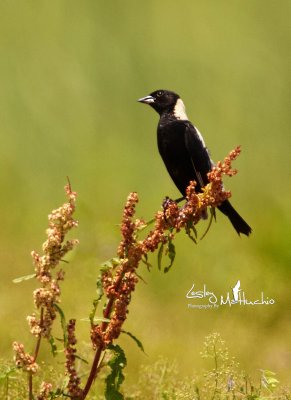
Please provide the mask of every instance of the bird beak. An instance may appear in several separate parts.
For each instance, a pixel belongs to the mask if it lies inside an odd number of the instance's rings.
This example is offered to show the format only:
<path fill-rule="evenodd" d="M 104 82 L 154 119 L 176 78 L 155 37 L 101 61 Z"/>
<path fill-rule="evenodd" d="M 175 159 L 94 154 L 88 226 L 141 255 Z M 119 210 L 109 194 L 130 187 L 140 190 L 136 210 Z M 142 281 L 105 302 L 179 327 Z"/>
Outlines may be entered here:
<path fill-rule="evenodd" d="M 142 98 L 138 99 L 138 103 L 139 102 L 147 104 L 151 104 L 155 102 L 155 101 L 154 97 L 153 97 L 149 95 L 147 96 L 146 96 Z"/>

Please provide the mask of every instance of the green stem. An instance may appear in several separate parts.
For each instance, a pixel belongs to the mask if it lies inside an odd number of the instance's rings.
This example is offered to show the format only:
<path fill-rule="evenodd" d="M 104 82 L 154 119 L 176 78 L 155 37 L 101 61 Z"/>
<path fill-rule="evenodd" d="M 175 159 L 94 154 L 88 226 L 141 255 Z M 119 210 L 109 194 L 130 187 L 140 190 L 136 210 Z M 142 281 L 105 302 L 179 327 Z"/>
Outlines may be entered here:
<path fill-rule="evenodd" d="M 85 386 L 84 391 L 83 389 L 82 400 L 84 400 L 85 399 L 92 385 L 96 378 L 98 373 L 98 369 L 102 352 L 103 350 L 101 346 L 97 348 L 93 362 L 91 368 L 90 373 Z M 103 314 L 104 318 L 109 319 L 112 309 L 114 305 L 115 298 L 112 297 L 109 301 Z M 116 283 L 116 289 L 117 291 L 122 281 L 124 275 L 125 274 L 121 273 L 119 279 Z M 103 321 L 101 325 L 101 331 L 105 333 L 108 323 L 108 322 Z"/>
<path fill-rule="evenodd" d="M 29 400 L 33 400 L 32 385 L 32 372 L 29 372 L 28 377 L 29 394 Z"/>
<path fill-rule="evenodd" d="M 29 395 L 29 400 L 33 400 L 33 374 L 30 372 L 28 376 Z M 40 334 L 37 339 L 36 345 L 34 353 L 34 362 L 36 362 L 39 352 L 41 341 L 42 336 Z M 42 308 L 41 307 L 40 318 L 40 324 L 38 325 L 42 326 L 43 322 L 44 309 Z"/>
<path fill-rule="evenodd" d="M 212 400 L 214 400 L 217 392 L 218 384 L 218 362 L 216 348 L 215 343 L 214 346 L 213 350 L 214 354 L 215 370 L 215 387 L 213 395 Z"/>
<path fill-rule="evenodd" d="M 97 374 L 98 366 L 102 352 L 102 348 L 100 346 L 96 351 L 95 355 L 91 369 L 89 376 L 84 389 L 83 391 L 82 400 L 84 400 L 86 397 L 95 379 Z"/>
<path fill-rule="evenodd" d="M 6 380 L 6 384 L 5 393 L 6 391 L 5 396 L 6 400 L 8 400 L 9 386 L 9 375 L 7 375 Z"/>

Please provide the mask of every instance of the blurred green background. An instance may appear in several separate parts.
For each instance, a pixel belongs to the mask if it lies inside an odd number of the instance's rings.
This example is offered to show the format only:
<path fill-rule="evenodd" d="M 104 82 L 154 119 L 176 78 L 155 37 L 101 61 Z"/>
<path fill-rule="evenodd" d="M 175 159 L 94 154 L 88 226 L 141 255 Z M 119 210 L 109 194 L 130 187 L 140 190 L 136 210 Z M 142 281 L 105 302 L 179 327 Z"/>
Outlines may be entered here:
<path fill-rule="evenodd" d="M 291 139 L 290 88 L 290 29 L 291 3 L 253 0 L 241 1 L 128 1 L 5 1 L 0 2 L 0 127 L 1 131 L 0 162 L 1 211 L 0 356 L 12 357 L 11 342 L 16 339 L 24 342 L 28 349 L 32 344 L 25 318 L 33 309 L 31 293 L 36 284 L 32 281 L 14 285 L 11 279 L 33 272 L 30 250 L 40 250 L 45 237 L 48 212 L 64 202 L 63 188 L 67 175 L 78 194 L 77 218 L 81 223 L 73 236 L 80 238 L 80 245 L 70 258 L 63 289 L 62 307 L 68 317 L 77 317 L 80 348 L 88 346 L 88 324 L 78 321 L 90 312 L 99 263 L 115 255 L 120 236 L 118 226 L 126 196 L 131 191 L 138 191 L 140 199 L 137 215 L 149 220 L 167 194 L 175 199 L 179 194 L 167 174 L 158 153 L 156 142 L 157 114 L 135 100 L 156 89 L 164 88 L 176 91 L 183 97 L 189 116 L 203 134 L 214 160 L 222 159 L 236 144 L 241 144 L 243 152 L 235 164 L 240 174 L 224 183 L 233 193 L 232 203 L 255 230 L 250 238 L 238 238 L 227 219 L 220 214 L 206 238 L 196 246 L 181 232 L 176 242 L 177 256 L 173 269 L 166 275 L 156 269 L 156 255 L 149 260 L 155 265 L 150 274 L 143 265 L 139 272 L 147 282 L 138 284 L 125 328 L 141 339 L 149 357 L 144 356 L 127 336 L 120 341 L 128 356 L 127 376 L 130 383 L 135 380 L 138 366 L 142 363 L 152 363 L 161 355 L 178 360 L 183 376 L 201 368 L 200 350 L 205 335 L 218 330 L 247 372 L 257 374 L 259 368 L 275 370 L 280 380 L 287 382 L 291 367 L 290 215 L 291 177 L 290 154 Z M 187 309 L 186 294 L 194 281 L 199 289 L 205 285 L 220 295 L 230 291 L 239 278 L 248 299 L 257 298 L 263 292 L 277 301 L 273 306 L 237 307 L 208 310 Z M 200 234 L 206 228 L 201 223 Z"/>

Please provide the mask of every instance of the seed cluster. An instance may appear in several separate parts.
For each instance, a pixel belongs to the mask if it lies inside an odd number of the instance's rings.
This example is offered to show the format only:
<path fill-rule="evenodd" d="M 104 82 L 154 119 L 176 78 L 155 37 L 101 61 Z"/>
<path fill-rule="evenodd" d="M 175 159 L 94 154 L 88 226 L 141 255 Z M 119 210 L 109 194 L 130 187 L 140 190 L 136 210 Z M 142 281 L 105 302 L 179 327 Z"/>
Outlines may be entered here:
<path fill-rule="evenodd" d="M 69 201 L 48 215 L 49 225 L 47 232 L 47 239 L 42 245 L 43 252 L 42 256 L 33 250 L 31 253 L 35 267 L 36 279 L 41 283 L 41 287 L 37 288 L 33 294 L 35 306 L 38 310 L 43 309 L 43 317 L 37 320 L 34 314 L 28 317 L 28 320 L 32 334 L 38 337 L 40 335 L 46 338 L 50 338 L 52 324 L 56 316 L 56 310 L 54 305 L 59 302 L 61 292 L 59 283 L 64 279 L 64 271 L 60 269 L 56 271 L 53 278 L 53 271 L 60 263 L 65 255 L 78 244 L 78 240 L 74 239 L 64 242 L 65 236 L 72 228 L 77 227 L 78 223 L 73 217 L 75 209 L 76 193 L 72 191 L 68 183 L 65 188 Z"/>
<path fill-rule="evenodd" d="M 48 400 L 52 398 L 50 395 L 50 394 L 52 390 L 52 384 L 50 383 L 42 382 L 41 385 L 39 395 L 37 396 L 37 400 Z"/>
<path fill-rule="evenodd" d="M 129 193 L 124 209 L 121 224 L 121 231 L 122 239 L 117 250 L 117 257 L 113 266 L 103 269 L 101 276 L 102 288 L 107 300 L 104 306 L 102 322 L 98 323 L 91 322 L 91 339 L 93 347 L 96 351 L 90 374 L 84 389 L 80 389 L 80 379 L 77 373 L 75 364 L 76 358 L 76 351 L 75 320 L 70 320 L 67 326 L 67 343 L 65 343 L 66 373 L 69 377 L 67 388 L 69 397 L 75 399 L 81 399 L 85 398 L 96 376 L 101 363 L 100 358 L 101 354 L 120 334 L 127 316 L 132 294 L 139 279 L 137 269 L 141 260 L 147 261 L 147 254 L 154 251 L 168 243 L 168 252 L 171 243 L 177 233 L 183 229 L 189 234 L 189 226 L 193 228 L 205 215 L 208 207 L 216 207 L 231 196 L 230 192 L 224 190 L 222 179 L 224 175 L 232 176 L 238 171 L 231 169 L 231 163 L 240 153 L 240 147 L 236 147 L 222 162 L 218 162 L 208 174 L 209 183 L 204 187 L 201 193 L 195 192 L 196 182 L 190 182 L 186 192 L 186 201 L 184 205 L 180 206 L 173 200 L 166 198 L 160 211 L 155 214 L 154 228 L 147 234 L 143 240 L 139 240 L 139 232 L 148 225 L 141 219 L 134 219 L 138 196 L 136 192 Z M 41 286 L 34 291 L 34 303 L 38 312 L 27 317 L 31 332 L 37 339 L 35 351 L 33 356 L 25 352 L 22 344 L 17 342 L 13 343 L 16 365 L 29 373 L 30 395 L 32 399 L 32 375 L 36 373 L 39 367 L 36 362 L 41 338 L 50 339 L 52 327 L 57 312 L 61 294 L 60 283 L 64 278 L 64 270 L 58 267 L 64 256 L 78 244 L 78 240 L 65 240 L 65 236 L 70 230 L 78 225 L 73 216 L 75 209 L 76 195 L 68 184 L 65 188 L 69 200 L 64 205 L 53 211 L 49 216 L 49 226 L 46 232 L 47 238 L 42 247 L 43 256 L 34 251 L 32 253 L 35 269 L 35 275 Z M 52 390 L 52 384 L 43 382 L 37 400 L 44 400 L 48 399 Z"/>
<path fill-rule="evenodd" d="M 67 340 L 67 345 L 65 350 L 66 362 L 66 373 L 69 377 L 69 381 L 67 386 L 69 397 L 76 398 L 81 398 L 82 392 L 80 385 L 81 381 L 77 373 L 75 365 L 76 355 L 76 346 L 75 348 L 77 342 L 75 334 L 75 328 L 76 320 L 71 318 L 67 326 L 67 331 L 68 335 Z"/>
<path fill-rule="evenodd" d="M 205 214 L 208 207 L 216 207 L 231 196 L 230 192 L 224 190 L 222 179 L 224 175 L 232 176 L 238 171 L 231 169 L 231 163 L 240 153 L 240 147 L 236 147 L 222 162 L 218 162 L 208 174 L 209 182 L 200 194 L 195 191 L 196 184 L 195 180 L 190 182 L 186 192 L 186 203 L 180 207 L 175 201 L 167 198 L 163 204 L 163 210 L 156 213 L 154 227 L 143 240 L 138 240 L 138 234 L 141 227 L 146 226 L 145 221 L 134 219 L 136 206 L 138 202 L 137 193 L 133 192 L 129 194 L 124 208 L 121 226 L 122 239 L 117 252 L 120 262 L 115 268 L 108 269 L 102 273 L 102 286 L 108 300 L 103 313 L 103 317 L 111 321 L 98 324 L 93 324 L 91 331 L 91 338 L 94 349 L 100 348 L 104 349 L 115 339 L 119 336 L 124 322 L 127 316 L 131 295 L 138 281 L 136 270 L 142 258 L 150 252 L 154 252 L 162 244 L 166 244 L 168 240 L 172 240 L 177 232 L 183 229 L 188 229 L 189 223 L 195 225 Z"/>
<path fill-rule="evenodd" d="M 38 318 L 35 312 L 27 317 L 31 333 L 37 338 L 37 342 L 34 355 L 25 353 L 23 344 L 13 342 L 13 348 L 15 352 L 15 361 L 17 366 L 30 373 L 35 373 L 39 367 L 36 361 L 41 338 L 49 339 L 51 336 L 51 331 L 53 323 L 56 317 L 56 306 L 60 301 L 61 290 L 60 283 L 64 278 L 65 273 L 62 268 L 57 268 L 62 261 L 64 256 L 78 244 L 78 239 L 65 240 L 65 236 L 70 230 L 78 225 L 78 222 L 72 217 L 75 210 L 76 193 L 71 190 L 70 184 L 65 186 L 68 201 L 48 215 L 49 226 L 46 232 L 47 236 L 47 240 L 42 244 L 43 255 L 39 255 L 35 250 L 31 252 L 35 269 L 35 277 L 41 286 L 34 290 L 33 295 L 35 307 L 39 314 Z M 50 384 L 44 384 L 40 391 L 38 399 L 46 399 L 47 394 L 51 389 Z"/>
<path fill-rule="evenodd" d="M 15 352 L 15 363 L 18 368 L 22 368 L 24 370 L 33 374 L 34 374 L 38 371 L 39 367 L 37 363 L 35 362 L 34 357 L 24 351 L 24 345 L 15 341 L 14 343 L 13 341 L 13 349 Z"/>

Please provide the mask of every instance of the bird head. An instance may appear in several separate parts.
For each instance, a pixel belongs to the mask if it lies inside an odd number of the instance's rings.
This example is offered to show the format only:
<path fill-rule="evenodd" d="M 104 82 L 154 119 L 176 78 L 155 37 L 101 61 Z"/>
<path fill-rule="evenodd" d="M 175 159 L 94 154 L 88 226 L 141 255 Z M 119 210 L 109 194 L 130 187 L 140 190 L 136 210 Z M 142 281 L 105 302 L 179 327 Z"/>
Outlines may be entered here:
<path fill-rule="evenodd" d="M 172 113 L 175 111 L 175 107 L 176 107 L 179 100 L 182 102 L 182 101 L 179 96 L 179 95 L 171 91 L 165 90 L 158 90 L 153 92 L 149 95 L 139 99 L 138 101 L 149 105 L 154 109 L 161 115 L 164 113 Z"/>

